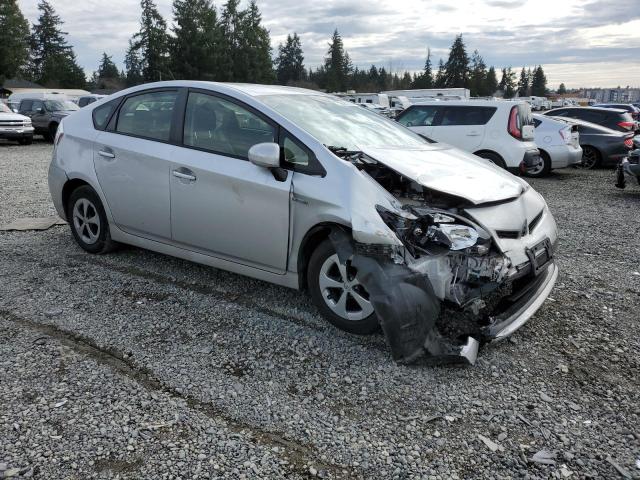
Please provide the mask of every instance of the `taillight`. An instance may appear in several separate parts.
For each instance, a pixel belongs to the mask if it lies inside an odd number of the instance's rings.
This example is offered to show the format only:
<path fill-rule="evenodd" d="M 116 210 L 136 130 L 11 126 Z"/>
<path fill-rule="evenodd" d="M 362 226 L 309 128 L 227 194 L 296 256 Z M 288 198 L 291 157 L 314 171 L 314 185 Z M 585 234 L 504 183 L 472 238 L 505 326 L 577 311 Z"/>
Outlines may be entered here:
<path fill-rule="evenodd" d="M 633 149 L 633 140 L 632 138 L 628 138 L 624 140 L 624 144 L 627 148 L 632 149 Z"/>
<path fill-rule="evenodd" d="M 509 115 L 508 128 L 508 133 L 515 138 L 520 139 L 522 138 L 521 130 L 518 124 L 518 110 L 517 106 L 513 106 L 511 110 Z"/>
<path fill-rule="evenodd" d="M 635 122 L 623 121 L 617 124 L 619 127 L 624 128 L 628 130 L 633 130 L 635 126 Z"/>

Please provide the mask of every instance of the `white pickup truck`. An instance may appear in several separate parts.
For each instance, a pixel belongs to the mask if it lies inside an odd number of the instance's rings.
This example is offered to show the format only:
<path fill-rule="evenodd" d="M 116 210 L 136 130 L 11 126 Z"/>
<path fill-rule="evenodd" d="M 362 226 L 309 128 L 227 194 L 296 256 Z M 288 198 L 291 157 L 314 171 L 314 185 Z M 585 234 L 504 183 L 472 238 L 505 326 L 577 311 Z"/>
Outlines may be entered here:
<path fill-rule="evenodd" d="M 13 112 L 8 106 L 1 102 L 0 103 L 0 139 L 16 140 L 23 145 L 31 144 L 33 140 L 34 129 L 30 118 Z"/>

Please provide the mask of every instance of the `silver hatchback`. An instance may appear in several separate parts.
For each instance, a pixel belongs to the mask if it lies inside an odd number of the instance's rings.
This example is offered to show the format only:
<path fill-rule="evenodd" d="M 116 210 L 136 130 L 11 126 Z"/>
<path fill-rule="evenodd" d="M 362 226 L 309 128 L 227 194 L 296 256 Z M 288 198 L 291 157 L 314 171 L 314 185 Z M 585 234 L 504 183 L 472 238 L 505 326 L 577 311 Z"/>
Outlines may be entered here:
<path fill-rule="evenodd" d="M 89 253 L 107 253 L 118 241 L 308 292 L 324 317 L 337 327 L 355 334 L 368 334 L 382 328 L 394 359 L 409 363 L 424 354 L 458 357 L 474 362 L 480 344 L 508 336 L 530 318 L 549 295 L 558 274 L 553 255 L 557 240 L 557 226 L 543 198 L 521 179 L 478 157 L 427 139 L 386 118 L 330 95 L 296 88 L 187 81 L 172 81 L 137 86 L 96 102 L 65 118 L 58 130 L 48 177 L 51 195 L 59 215 L 67 219 L 76 242 Z"/>

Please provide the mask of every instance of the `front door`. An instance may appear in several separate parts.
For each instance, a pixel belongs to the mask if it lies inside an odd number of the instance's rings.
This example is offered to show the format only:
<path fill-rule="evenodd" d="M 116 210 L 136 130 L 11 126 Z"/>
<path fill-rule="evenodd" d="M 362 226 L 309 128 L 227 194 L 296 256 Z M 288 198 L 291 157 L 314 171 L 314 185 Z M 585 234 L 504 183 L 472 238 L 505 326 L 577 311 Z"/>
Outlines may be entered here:
<path fill-rule="evenodd" d="M 171 160 L 177 147 L 169 143 L 173 112 L 177 96 L 177 91 L 156 91 L 141 93 L 127 98 L 120 109 L 114 131 L 102 131 L 97 137 L 94 143 L 94 164 L 100 186 L 106 197 L 107 203 L 117 226 L 128 233 L 156 240 L 169 240 L 171 236 L 170 213 L 170 190 L 169 181 L 171 169 Z"/>
<path fill-rule="evenodd" d="M 270 170 L 254 165 L 248 161 L 248 151 L 251 146 L 265 142 L 277 142 L 277 128 L 258 113 L 245 106 L 211 94 L 191 91 L 188 98 L 184 120 L 183 147 L 176 147 L 171 168 L 171 223 L 174 243 L 196 251 L 278 273 L 286 272 L 289 234 L 289 202 L 292 172 L 283 180 L 276 179 Z"/>

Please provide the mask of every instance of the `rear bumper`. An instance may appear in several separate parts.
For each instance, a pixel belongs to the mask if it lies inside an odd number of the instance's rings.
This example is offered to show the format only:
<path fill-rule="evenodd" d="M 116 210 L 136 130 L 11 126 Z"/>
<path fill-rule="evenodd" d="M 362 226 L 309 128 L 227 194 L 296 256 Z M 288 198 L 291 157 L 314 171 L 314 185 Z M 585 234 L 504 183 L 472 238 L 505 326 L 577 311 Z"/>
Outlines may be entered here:
<path fill-rule="evenodd" d="M 582 159 L 582 148 L 571 145 L 559 145 L 545 148 L 550 157 L 553 169 L 565 168 L 569 166 L 581 163 Z"/>
<path fill-rule="evenodd" d="M 530 149 L 525 152 L 522 160 L 519 167 L 521 173 L 525 173 L 529 170 L 535 168 L 539 164 L 540 160 L 540 151 L 536 148 L 534 149 Z"/>
<path fill-rule="evenodd" d="M 497 341 L 508 337 L 520 328 L 531 318 L 547 299 L 555 284 L 558 276 L 558 268 L 552 259 L 542 273 L 541 273 L 528 285 L 508 298 L 510 305 L 497 315 L 493 317 L 494 322 L 490 325 L 484 328 L 482 333 L 486 341 Z"/>

